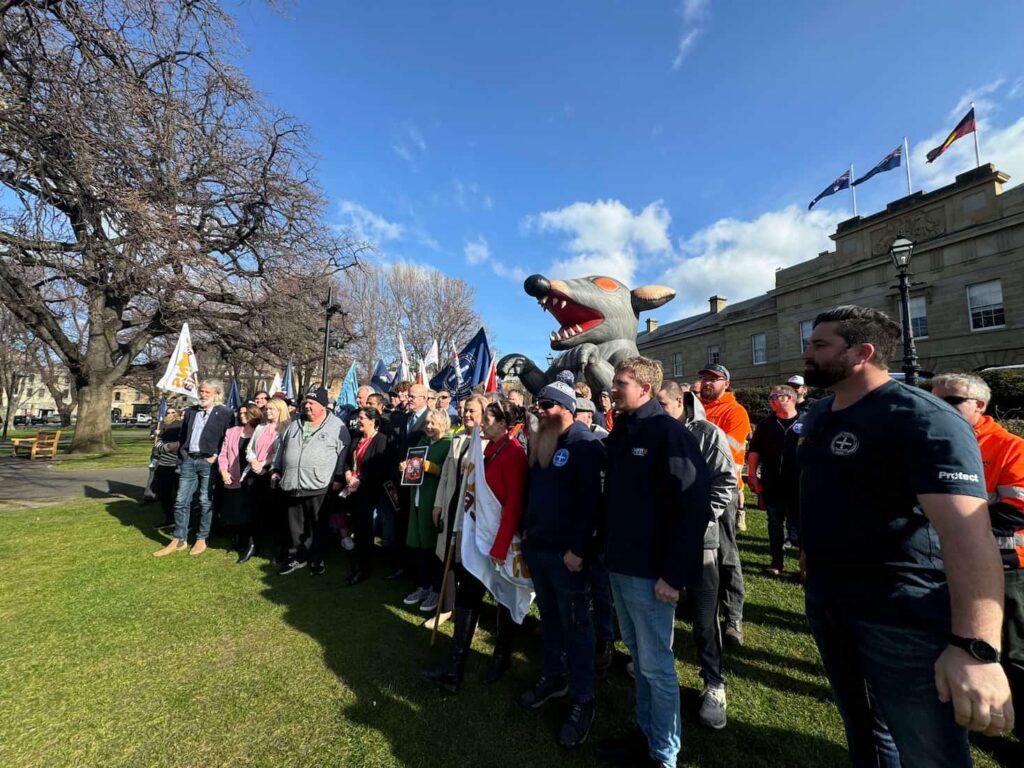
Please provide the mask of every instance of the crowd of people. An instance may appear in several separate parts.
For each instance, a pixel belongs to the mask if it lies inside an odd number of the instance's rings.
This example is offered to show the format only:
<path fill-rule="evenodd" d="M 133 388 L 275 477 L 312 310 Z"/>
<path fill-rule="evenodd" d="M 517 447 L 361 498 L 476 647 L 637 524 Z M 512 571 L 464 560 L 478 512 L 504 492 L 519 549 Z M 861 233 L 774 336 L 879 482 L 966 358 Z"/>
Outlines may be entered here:
<path fill-rule="evenodd" d="M 686 592 L 703 686 L 699 720 L 713 730 L 728 725 L 724 649 L 743 646 L 744 585 L 737 532 L 744 529 L 744 481 L 767 513 L 771 576 L 786 577 L 786 549 L 798 551 L 809 623 L 844 724 L 854 766 L 969 766 L 968 730 L 1023 735 L 1012 706 L 1024 704 L 1024 440 L 1005 431 L 985 412 L 992 396 L 983 380 L 969 373 L 937 376 L 930 393 L 892 380 L 886 367 L 901 339 L 901 327 L 877 310 L 847 305 L 818 315 L 804 357 L 805 371 L 770 389 L 770 415 L 754 425 L 730 389 L 731 373 L 719 362 L 706 367 L 694 383 L 664 381 L 660 363 L 639 356 L 618 360 L 611 389 L 596 394 L 566 371 L 533 396 L 518 390 L 465 396 L 401 382 L 388 394 L 360 387 L 355 410 L 334 413 L 325 388 L 312 389 L 298 404 L 260 391 L 236 413 L 222 405 L 219 385 L 203 381 L 196 406 L 166 414 L 155 453 L 154 487 L 173 538 L 154 555 L 203 554 L 214 520 L 235 538 L 239 565 L 260 554 L 273 560 L 282 578 L 307 567 L 314 577 L 326 573 L 325 552 L 334 543 L 353 551 L 347 585 L 356 586 L 382 569 L 386 579 L 410 581 L 404 604 L 453 625 L 445 657 L 416 671 L 422 679 L 457 694 L 488 589 L 461 561 L 461 536 L 473 435 L 482 440 L 485 482 L 501 508 L 500 523 L 487 555 L 496 567 L 506 561 L 517 533 L 537 600 L 544 650 L 536 683 L 517 698 L 526 709 L 569 697 L 558 743 L 570 750 L 587 740 L 595 717 L 595 678 L 610 668 L 616 629 L 629 654 L 636 696 L 634 728 L 598 744 L 598 757 L 613 764 L 675 765 L 681 746 L 680 698 L 673 643 L 681 594 Z M 518 627 L 508 607 L 498 604 L 492 655 L 479 682 L 494 684 L 508 669 Z M 808 386 L 830 391 L 814 403 L 808 399 Z M 198 511 L 198 530 L 188 546 L 193 511 Z"/>

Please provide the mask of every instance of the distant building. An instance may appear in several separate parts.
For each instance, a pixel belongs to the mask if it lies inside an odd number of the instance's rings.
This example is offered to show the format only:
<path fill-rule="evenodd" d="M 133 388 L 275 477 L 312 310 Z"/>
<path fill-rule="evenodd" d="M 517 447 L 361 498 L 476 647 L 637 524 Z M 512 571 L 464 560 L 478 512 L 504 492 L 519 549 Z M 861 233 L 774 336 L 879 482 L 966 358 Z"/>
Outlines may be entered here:
<path fill-rule="evenodd" d="M 57 406 L 50 392 L 38 374 L 27 373 L 18 377 L 16 390 L 12 399 L 11 416 L 26 416 L 34 418 L 42 418 L 57 414 Z M 116 385 L 112 391 L 111 409 L 113 418 L 130 419 L 141 413 L 149 413 L 153 406 L 148 395 L 143 391 L 127 385 Z M 0 420 L 5 415 L 7 405 L 4 392 L 0 391 Z"/>
<path fill-rule="evenodd" d="M 730 305 L 720 295 L 709 298 L 709 311 L 659 326 L 653 319 L 637 339 L 640 353 L 662 361 L 666 378 L 691 382 L 708 362 L 720 362 L 729 368 L 736 386 L 771 385 L 803 371 L 802 355 L 816 314 L 843 303 L 875 307 L 901 319 L 896 272 L 888 252 L 893 240 L 902 235 L 914 241 L 910 318 L 921 368 L 926 372 L 975 371 L 994 366 L 1024 364 L 1024 185 L 1002 189 L 1009 177 L 988 164 L 956 177 L 955 183 L 928 193 L 918 192 L 890 203 L 883 212 L 842 222 L 832 236 L 836 249 L 775 273 L 775 288 L 766 294 Z M 899 372 L 902 362 L 902 348 L 889 367 Z"/>

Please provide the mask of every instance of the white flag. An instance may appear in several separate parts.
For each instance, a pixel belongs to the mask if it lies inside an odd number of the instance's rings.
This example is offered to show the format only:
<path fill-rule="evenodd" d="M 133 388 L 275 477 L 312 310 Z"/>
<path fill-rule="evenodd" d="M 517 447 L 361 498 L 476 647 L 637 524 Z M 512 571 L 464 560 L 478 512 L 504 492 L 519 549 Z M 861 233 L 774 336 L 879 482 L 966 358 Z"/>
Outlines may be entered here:
<path fill-rule="evenodd" d="M 436 339 L 434 339 L 432 345 L 423 361 L 424 367 L 434 366 L 436 370 L 439 366 L 439 347 Z"/>
<path fill-rule="evenodd" d="M 187 396 L 192 399 L 198 400 L 198 363 L 191 341 L 189 326 L 186 322 L 182 327 L 175 349 L 169 361 L 165 373 L 157 385 L 162 390 Z"/>
<path fill-rule="evenodd" d="M 461 548 L 462 565 L 485 585 L 497 601 L 508 608 L 515 622 L 521 624 L 535 595 L 531 578 L 522 553 L 522 542 L 518 534 L 514 535 L 504 563 L 496 568 L 491 562 L 489 554 L 500 525 L 501 506 L 486 482 L 483 450 L 479 427 L 473 433 L 466 471 L 463 525 Z M 503 450 L 521 450 L 514 441 Z"/>
<path fill-rule="evenodd" d="M 282 385 L 282 379 L 279 373 L 275 373 L 274 378 L 270 386 L 268 394 L 272 398 L 277 392 L 281 391 Z"/>
<path fill-rule="evenodd" d="M 403 338 L 400 332 L 398 334 L 398 343 L 400 352 L 401 362 L 398 373 L 396 377 L 396 383 L 404 381 L 408 381 L 411 377 L 411 369 Z"/>
<path fill-rule="evenodd" d="M 459 353 L 455 346 L 453 339 L 450 343 L 451 344 L 452 358 L 452 363 L 457 384 L 456 386 L 456 390 L 461 390 L 463 386 L 463 380 L 461 372 L 461 363 Z"/>

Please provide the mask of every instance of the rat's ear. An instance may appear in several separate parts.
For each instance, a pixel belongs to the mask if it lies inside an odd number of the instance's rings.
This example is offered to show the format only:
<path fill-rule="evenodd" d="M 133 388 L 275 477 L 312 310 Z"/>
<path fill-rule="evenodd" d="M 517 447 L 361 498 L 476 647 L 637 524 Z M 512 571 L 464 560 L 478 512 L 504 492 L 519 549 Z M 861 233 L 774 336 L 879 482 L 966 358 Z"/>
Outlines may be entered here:
<path fill-rule="evenodd" d="M 635 314 L 639 315 L 641 312 L 657 308 L 674 298 L 676 294 L 675 290 L 667 286 L 653 285 L 637 287 L 631 293 L 632 306 Z"/>

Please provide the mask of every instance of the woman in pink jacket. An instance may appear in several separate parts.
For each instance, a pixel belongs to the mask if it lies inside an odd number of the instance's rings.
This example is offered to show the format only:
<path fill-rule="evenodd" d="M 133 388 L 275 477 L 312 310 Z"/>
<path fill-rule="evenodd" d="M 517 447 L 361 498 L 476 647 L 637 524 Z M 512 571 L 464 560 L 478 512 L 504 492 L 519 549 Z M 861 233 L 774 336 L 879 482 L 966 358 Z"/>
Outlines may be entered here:
<path fill-rule="evenodd" d="M 264 409 L 265 421 L 256 428 L 245 452 L 243 464 L 248 467 L 242 482 L 247 499 L 247 506 L 250 516 L 250 522 L 242 532 L 239 558 L 237 564 L 246 563 L 262 545 L 271 548 L 275 529 L 275 520 L 281 525 L 283 518 L 280 514 L 281 507 L 278 490 L 271 488 L 270 469 L 280 444 L 280 438 L 290 422 L 290 414 L 287 406 L 283 400 L 275 398 L 270 400 Z"/>
<path fill-rule="evenodd" d="M 242 478 L 248 468 L 245 458 L 246 451 L 256 429 L 264 419 L 262 411 L 254 405 L 245 405 L 240 408 L 238 414 L 239 426 L 232 427 L 227 430 L 218 459 L 218 464 L 223 485 L 222 510 L 222 522 L 232 530 L 236 539 L 240 539 L 240 532 L 251 524 L 251 505 L 242 483 Z M 238 545 L 240 549 L 242 545 L 240 541 Z"/>

